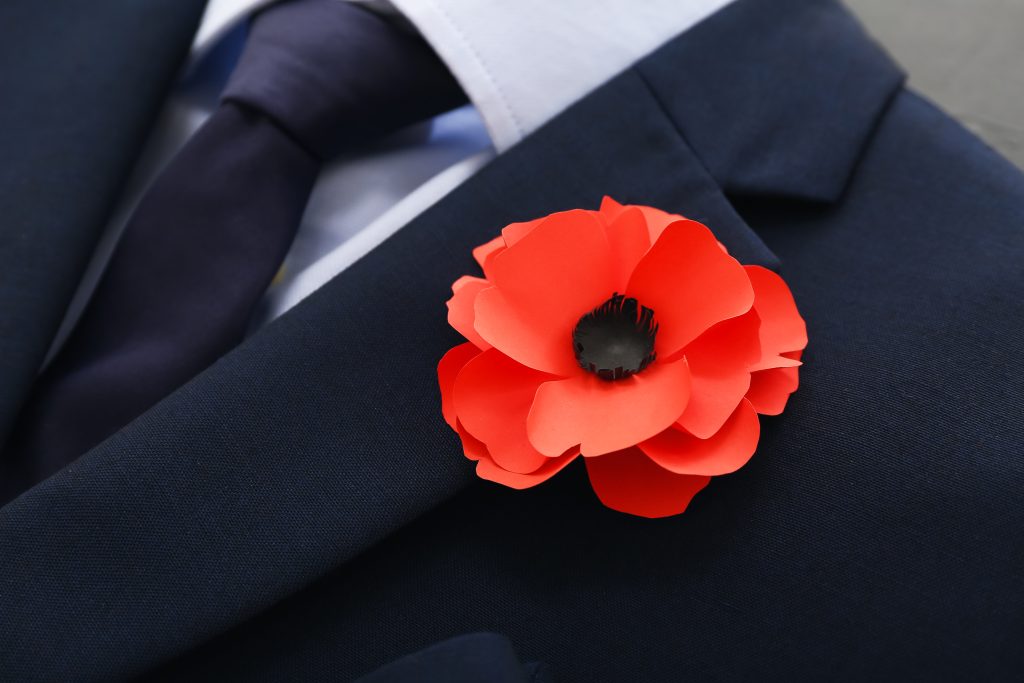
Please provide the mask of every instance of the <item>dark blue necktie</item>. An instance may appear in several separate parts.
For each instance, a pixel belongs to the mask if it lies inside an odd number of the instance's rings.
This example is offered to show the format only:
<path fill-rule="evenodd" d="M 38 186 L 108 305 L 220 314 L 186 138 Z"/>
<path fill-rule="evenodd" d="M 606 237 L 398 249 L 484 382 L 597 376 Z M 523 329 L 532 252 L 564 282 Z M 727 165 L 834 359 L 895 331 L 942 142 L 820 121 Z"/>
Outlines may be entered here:
<path fill-rule="evenodd" d="M 435 115 L 465 102 L 463 93 L 443 64 L 422 40 L 363 9 L 338 0 L 299 0 L 274 6 L 255 18 L 246 48 L 216 111 L 168 166 L 140 202 L 81 320 L 52 364 L 40 377 L 0 464 L 0 494 L 6 500 L 68 463 L 113 433 L 217 359 L 242 339 L 251 313 L 280 266 L 295 233 L 321 163 L 343 149 Z"/>

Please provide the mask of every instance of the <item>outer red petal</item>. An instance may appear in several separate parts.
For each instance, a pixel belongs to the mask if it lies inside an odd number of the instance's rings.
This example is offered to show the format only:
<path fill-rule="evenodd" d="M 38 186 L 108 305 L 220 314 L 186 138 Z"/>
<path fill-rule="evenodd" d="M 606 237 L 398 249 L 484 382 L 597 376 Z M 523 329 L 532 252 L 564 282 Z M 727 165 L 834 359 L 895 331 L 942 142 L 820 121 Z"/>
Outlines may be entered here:
<path fill-rule="evenodd" d="M 611 197 L 605 196 L 601 201 L 600 212 L 609 222 L 615 219 L 624 211 L 630 209 L 636 209 L 640 211 L 647 225 L 650 244 L 657 240 L 668 225 L 680 220 L 687 220 L 682 216 L 668 213 L 653 207 L 641 205 L 624 205 L 619 203 Z"/>
<path fill-rule="evenodd" d="M 454 389 L 457 376 L 469 361 L 479 355 L 480 350 L 471 343 L 464 343 L 450 349 L 438 363 L 438 377 L 442 403 L 442 413 L 445 420 L 453 429 L 457 429 L 457 419 L 454 400 Z"/>
<path fill-rule="evenodd" d="M 653 207 L 638 205 L 637 208 L 641 210 L 647 223 L 650 239 L 652 244 L 658 240 L 668 226 L 675 222 L 688 219 L 682 216 L 668 213 L 659 209 Z"/>
<path fill-rule="evenodd" d="M 638 446 L 656 463 L 667 470 L 680 474 L 708 475 L 712 476 L 730 473 L 745 465 L 756 450 L 760 432 L 758 417 L 752 405 L 744 399 L 721 429 L 709 439 L 701 439 L 672 427 Z"/>
<path fill-rule="evenodd" d="M 572 350 L 571 333 L 579 318 L 609 297 L 613 289 L 610 249 L 604 227 L 591 212 L 571 211 L 549 216 L 512 246 L 488 260 L 489 278 L 496 288 L 481 293 L 476 300 L 475 328 L 484 340 L 510 357 L 534 369 L 564 376 L 576 374 L 579 370 Z"/>
<path fill-rule="evenodd" d="M 579 456 L 578 450 L 555 458 L 545 458 L 545 462 L 533 472 L 527 473 L 516 473 L 503 469 L 490 460 L 485 458 L 479 460 L 476 470 L 478 476 L 483 479 L 496 482 L 515 489 L 523 489 L 531 487 L 543 482 L 552 477 Z"/>
<path fill-rule="evenodd" d="M 618 216 L 624 208 L 624 206 L 611 197 L 606 195 L 603 198 L 598 212 L 609 222 Z"/>
<path fill-rule="evenodd" d="M 709 438 L 719 431 L 749 391 L 751 378 L 749 373 L 716 375 L 700 374 L 695 373 L 692 377 L 692 386 L 690 403 L 676 424 L 683 429 L 699 438 Z"/>
<path fill-rule="evenodd" d="M 491 258 L 514 244 L 540 223 L 544 219 L 536 219 L 529 221 L 510 224 L 503 229 L 502 234 L 488 242 L 473 249 L 473 256 L 485 273 L 488 273 L 488 264 Z"/>
<path fill-rule="evenodd" d="M 482 350 L 487 350 L 491 346 L 477 333 L 473 325 L 475 316 L 474 308 L 477 295 L 482 291 L 493 286 L 487 280 L 470 276 L 463 276 L 452 285 L 453 297 L 447 301 L 449 324 L 469 341 Z"/>
<path fill-rule="evenodd" d="M 594 491 L 607 507 L 630 514 L 651 518 L 665 517 L 681 513 L 687 508 L 694 495 L 704 488 L 710 480 L 709 476 L 676 474 L 662 468 L 652 461 L 638 447 L 585 459 L 589 477 Z"/>
<path fill-rule="evenodd" d="M 523 222 L 511 223 L 502 229 L 502 238 L 506 245 L 510 247 L 514 245 L 544 221 L 544 218 L 541 218 Z"/>
<path fill-rule="evenodd" d="M 478 461 L 482 459 L 486 459 L 490 460 L 490 455 L 484 443 L 467 432 L 460 423 L 456 425 L 456 430 L 462 443 L 464 453 L 467 458 L 471 460 Z"/>
<path fill-rule="evenodd" d="M 473 257 L 484 271 L 487 272 L 487 264 L 489 259 L 506 248 L 505 241 L 501 235 L 484 244 L 477 247 L 472 250 Z"/>
<path fill-rule="evenodd" d="M 563 377 L 571 376 L 581 372 L 572 350 L 571 331 L 562 338 L 553 334 L 551 329 L 528 314 L 521 313 L 499 289 L 493 287 L 479 293 L 476 300 L 474 326 L 481 337 L 517 361 L 536 370 Z"/>
<path fill-rule="evenodd" d="M 760 336 L 762 351 L 762 357 L 751 369 L 758 370 L 776 367 L 788 367 L 798 363 L 791 358 L 787 358 L 783 354 L 804 349 L 808 341 L 805 323 L 798 311 L 790 289 L 779 275 L 765 268 L 758 266 L 746 266 L 745 268 L 754 290 L 754 308 L 761 320 Z"/>
<path fill-rule="evenodd" d="M 768 415 L 777 415 L 782 413 L 790 395 L 799 387 L 798 368 L 792 367 L 783 367 L 753 372 L 751 378 L 751 385 L 746 395 L 746 399 L 750 402 L 758 413 Z"/>
<path fill-rule="evenodd" d="M 646 221 L 639 207 L 625 207 L 612 219 L 608 221 L 607 232 L 613 260 L 613 289 L 617 292 L 623 292 L 633 271 L 651 245 Z"/>
<path fill-rule="evenodd" d="M 496 465 L 512 472 L 529 473 L 538 469 L 548 459 L 531 445 L 527 435 L 527 417 L 538 387 L 551 377 L 520 365 L 494 349 L 490 349 L 469 361 L 458 375 L 455 383 L 454 406 L 460 424 L 473 436 L 483 442 Z"/>
<path fill-rule="evenodd" d="M 545 382 L 538 390 L 528 420 L 528 432 L 531 443 L 543 454 L 554 456 L 579 446 L 584 456 L 597 456 L 632 446 L 659 433 L 678 419 L 686 405 L 690 392 L 690 376 L 686 361 L 682 359 L 673 363 L 656 363 L 637 375 L 616 381 L 605 381 L 585 372 L 569 379 Z"/>
<path fill-rule="evenodd" d="M 718 323 L 685 348 L 685 354 L 689 364 L 693 380 L 690 401 L 677 423 L 698 438 L 706 439 L 716 433 L 733 413 L 748 390 L 750 382 L 749 366 L 761 356 L 758 335 L 759 322 L 757 314 L 751 311 L 741 316 Z"/>
<path fill-rule="evenodd" d="M 737 261 L 723 252 L 709 229 L 694 221 L 682 220 L 669 225 L 638 265 L 630 279 L 626 293 L 654 311 L 660 326 L 656 341 L 656 351 L 660 357 L 669 358 L 715 324 L 750 311 L 754 296 L 747 273 Z"/>

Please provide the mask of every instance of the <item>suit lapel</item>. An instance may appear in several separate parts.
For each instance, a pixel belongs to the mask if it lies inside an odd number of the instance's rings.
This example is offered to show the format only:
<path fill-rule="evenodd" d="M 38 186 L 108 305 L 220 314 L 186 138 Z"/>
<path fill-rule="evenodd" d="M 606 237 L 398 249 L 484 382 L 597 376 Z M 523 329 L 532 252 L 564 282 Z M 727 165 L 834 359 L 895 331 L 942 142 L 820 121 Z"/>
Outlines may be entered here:
<path fill-rule="evenodd" d="M 740 261 L 776 266 L 774 256 L 736 214 L 711 175 L 720 169 L 708 161 L 713 139 L 689 145 L 692 128 L 674 107 L 687 73 L 729 62 L 729 54 L 703 55 L 699 64 L 676 61 L 674 43 L 694 40 L 689 33 L 582 100 L 491 165 L 327 285 L 79 461 L 0 510 L 0 636 L 14 646 L 0 649 L 0 672 L 26 672 L 52 680 L 70 677 L 107 678 L 135 673 L 189 649 L 253 615 L 343 563 L 469 485 L 480 486 L 440 414 L 435 368 L 442 353 L 461 340 L 447 325 L 444 303 L 457 276 L 477 272 L 469 250 L 493 237 L 507 223 L 573 207 L 596 207 L 605 193 L 623 202 L 645 202 L 704 221 Z M 750 41 L 763 29 L 757 1 L 746 1 L 747 14 L 733 20 L 734 30 Z M 25 664 L 25 652 L 51 652 L 46 661 Z M 853 115 L 849 125 L 860 130 L 873 122 Z M 722 121 L 721 138 L 740 140 Z M 790 88 L 804 87 L 797 72 Z"/>
<path fill-rule="evenodd" d="M 0 92 L 4 93 L 0 114 L 0 192 L 0 312 L 0 447 L 35 377 L 124 181 L 185 55 L 203 9 L 204 0 L 108 0 L 86 3 L 41 3 L 30 0 L 6 0 L 0 4 Z"/>

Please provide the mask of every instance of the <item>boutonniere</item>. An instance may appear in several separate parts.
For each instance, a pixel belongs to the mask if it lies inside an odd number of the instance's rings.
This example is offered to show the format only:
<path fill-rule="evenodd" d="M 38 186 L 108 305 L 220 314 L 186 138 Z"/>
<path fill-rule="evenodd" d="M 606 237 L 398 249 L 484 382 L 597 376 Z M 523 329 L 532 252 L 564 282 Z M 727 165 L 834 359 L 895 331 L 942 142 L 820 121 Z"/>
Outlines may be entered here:
<path fill-rule="evenodd" d="M 498 237 L 473 251 L 485 277 L 464 276 L 454 283 L 447 320 L 469 341 L 450 350 L 437 366 L 445 421 L 459 434 L 466 457 L 477 462 L 478 476 L 514 488 L 528 488 L 549 479 L 576 458 L 583 457 L 594 492 L 607 507 L 635 515 L 661 517 L 681 513 L 712 476 L 728 474 L 745 465 L 756 449 L 760 432 L 758 414 L 778 415 L 797 386 L 801 352 L 807 344 L 806 328 L 787 285 L 776 273 L 761 267 L 740 265 L 701 223 L 645 206 L 624 206 L 606 197 L 599 211 L 573 210 L 506 227 Z"/>

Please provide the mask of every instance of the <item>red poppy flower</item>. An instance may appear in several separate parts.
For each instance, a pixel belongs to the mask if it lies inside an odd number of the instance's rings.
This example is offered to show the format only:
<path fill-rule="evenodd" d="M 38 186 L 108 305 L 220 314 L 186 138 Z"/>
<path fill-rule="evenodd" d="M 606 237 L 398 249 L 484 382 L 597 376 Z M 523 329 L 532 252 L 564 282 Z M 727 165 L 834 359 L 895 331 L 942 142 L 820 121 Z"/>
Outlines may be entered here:
<path fill-rule="evenodd" d="M 486 277 L 465 276 L 456 281 L 448 304 L 450 324 L 469 341 L 450 350 L 438 365 L 444 419 L 460 435 L 466 457 L 476 461 L 478 476 L 518 489 L 540 484 L 582 455 L 595 493 L 607 507 L 640 516 L 659 517 L 681 513 L 712 476 L 733 472 L 750 460 L 759 439 L 759 414 L 779 414 L 797 385 L 800 356 L 807 343 L 805 326 L 785 281 L 764 267 L 740 265 L 702 224 L 646 206 L 624 206 L 606 197 L 599 211 L 574 210 L 507 226 L 497 238 L 473 251 Z"/>

